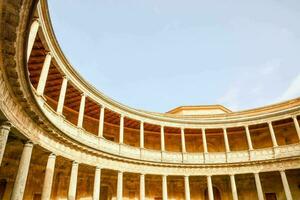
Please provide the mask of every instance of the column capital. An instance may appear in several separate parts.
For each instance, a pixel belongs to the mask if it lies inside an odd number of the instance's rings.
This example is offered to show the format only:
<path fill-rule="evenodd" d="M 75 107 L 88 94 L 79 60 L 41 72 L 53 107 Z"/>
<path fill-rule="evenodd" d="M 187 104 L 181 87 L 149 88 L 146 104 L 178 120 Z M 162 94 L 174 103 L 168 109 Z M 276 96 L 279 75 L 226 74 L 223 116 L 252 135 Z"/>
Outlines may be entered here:
<path fill-rule="evenodd" d="M 272 121 L 268 121 L 267 124 L 270 126 L 272 126 Z"/>
<path fill-rule="evenodd" d="M 50 153 L 49 157 L 56 158 L 56 154 L 54 153 Z"/>
<path fill-rule="evenodd" d="M 63 75 L 62 78 L 66 80 L 70 80 L 69 79 L 67 75 Z"/>
<path fill-rule="evenodd" d="M 53 57 L 53 55 L 51 51 L 47 51 L 46 54 L 46 56 L 51 56 L 52 59 Z"/>
<path fill-rule="evenodd" d="M 81 95 L 81 97 L 86 97 L 87 96 L 85 92 L 82 92 Z"/>
<path fill-rule="evenodd" d="M 101 170 L 103 168 L 99 166 L 94 167 L 97 169 L 95 170 Z"/>
<path fill-rule="evenodd" d="M 40 23 L 38 24 L 41 25 L 41 21 L 40 21 L 39 17 L 34 17 L 32 21 L 32 23 L 36 22 Z"/>
<path fill-rule="evenodd" d="M 76 166 L 74 165 L 79 165 L 79 162 L 75 161 L 74 162 L 73 160 L 72 165 Z"/>
<path fill-rule="evenodd" d="M 26 142 L 24 146 L 29 147 L 33 147 L 34 145 L 35 144 L 31 141 L 26 141 Z"/>
<path fill-rule="evenodd" d="M 12 125 L 12 123 L 8 121 L 3 121 L 5 122 L 1 122 L 0 128 L 3 129 L 10 131 L 9 130 L 11 129 Z"/>

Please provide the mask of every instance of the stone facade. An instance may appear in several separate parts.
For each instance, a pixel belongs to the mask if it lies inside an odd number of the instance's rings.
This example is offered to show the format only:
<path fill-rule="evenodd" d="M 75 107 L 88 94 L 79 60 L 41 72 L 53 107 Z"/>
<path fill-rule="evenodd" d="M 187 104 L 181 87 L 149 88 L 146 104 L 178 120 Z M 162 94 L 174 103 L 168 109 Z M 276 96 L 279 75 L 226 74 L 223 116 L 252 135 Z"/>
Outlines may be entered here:
<path fill-rule="evenodd" d="M 300 115 L 300 99 L 295 99 L 274 105 L 242 112 L 231 112 L 222 106 L 222 112 L 217 111 L 215 107 L 210 107 L 212 111 L 199 114 L 192 110 L 185 112 L 183 107 L 168 113 L 154 113 L 133 109 L 114 101 L 91 86 L 74 70 L 61 51 L 53 33 L 46 0 L 35 1 L 31 0 L 21 0 L 13 1 L 1 0 L 0 5 L 0 51 L 0 199 L 32 199 L 36 200 L 41 199 L 83 199 L 118 199 L 164 199 L 226 200 L 279 199 L 300 199 L 300 129 L 299 125 Z M 179 113 L 193 113 L 184 115 Z"/>

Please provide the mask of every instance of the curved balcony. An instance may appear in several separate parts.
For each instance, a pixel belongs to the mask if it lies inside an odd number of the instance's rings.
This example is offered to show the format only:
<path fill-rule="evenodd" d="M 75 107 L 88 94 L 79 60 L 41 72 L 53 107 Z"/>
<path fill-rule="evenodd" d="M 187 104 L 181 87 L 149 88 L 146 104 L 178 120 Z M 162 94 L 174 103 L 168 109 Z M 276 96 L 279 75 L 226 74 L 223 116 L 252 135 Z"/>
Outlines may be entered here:
<path fill-rule="evenodd" d="M 1 41 L 0 45 L 5 47 L 0 56 L 0 199 L 118 199 L 161 199 L 165 200 L 172 199 L 185 200 L 196 199 L 257 199 L 262 200 L 266 197 L 285 199 L 299 199 L 300 133 L 299 124 L 300 98 L 274 105 L 242 112 L 196 116 L 187 116 L 153 113 L 129 108 L 108 98 L 84 81 L 73 69 L 62 54 L 54 36 L 48 14 L 46 0 L 41 0 L 37 5 L 38 12 L 34 11 L 35 1 L 19 1 L 4 1 L 1 7 L 4 13 L 0 19 L 6 29 L 0 29 Z M 26 24 L 31 26 L 28 42 L 25 42 L 29 28 Z M 29 76 L 25 77 L 24 65 Z M 35 20 L 30 21 L 32 12 Z M 26 55 L 26 43 L 28 47 Z"/>
<path fill-rule="evenodd" d="M 154 162 L 198 164 L 228 163 L 245 162 L 261 160 L 269 160 L 281 157 L 299 155 L 300 130 L 299 126 L 300 98 L 273 105 L 246 111 L 210 115 L 188 116 L 169 114 L 154 113 L 133 109 L 114 101 L 98 91 L 84 80 L 71 66 L 62 52 L 56 40 L 50 21 L 47 4 L 42 0 L 38 6 L 37 18 L 32 22 L 28 45 L 28 70 L 33 92 L 40 108 L 46 117 L 60 130 L 69 137 L 76 141 L 100 151 L 128 158 Z"/>

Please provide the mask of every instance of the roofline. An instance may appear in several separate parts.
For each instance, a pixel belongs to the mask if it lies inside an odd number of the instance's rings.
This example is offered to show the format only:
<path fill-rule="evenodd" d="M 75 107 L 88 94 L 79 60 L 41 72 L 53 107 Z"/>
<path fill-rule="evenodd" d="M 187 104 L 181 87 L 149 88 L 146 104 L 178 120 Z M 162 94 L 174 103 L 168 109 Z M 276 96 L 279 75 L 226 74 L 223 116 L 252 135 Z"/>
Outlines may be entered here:
<path fill-rule="evenodd" d="M 173 114 L 181 110 L 195 110 L 193 109 L 197 108 L 204 109 L 202 108 L 209 109 L 213 109 L 217 108 L 222 110 L 227 113 L 231 113 L 232 112 L 231 110 L 227 108 L 222 105 L 218 104 L 214 104 L 212 105 L 200 105 L 184 106 L 180 106 L 166 112 L 166 113 L 171 114 Z"/>

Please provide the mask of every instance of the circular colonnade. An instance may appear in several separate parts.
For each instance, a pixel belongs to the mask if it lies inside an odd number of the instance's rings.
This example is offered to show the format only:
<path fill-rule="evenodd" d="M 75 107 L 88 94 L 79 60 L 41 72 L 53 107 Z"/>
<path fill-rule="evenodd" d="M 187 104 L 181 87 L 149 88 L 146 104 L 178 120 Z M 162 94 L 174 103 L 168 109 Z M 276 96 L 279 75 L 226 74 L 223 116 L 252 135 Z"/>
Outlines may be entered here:
<path fill-rule="evenodd" d="M 3 11 L 2 21 L 6 30 L 2 31 L 1 78 L 1 129 L 0 156 L 1 168 L 0 197 L 15 199 L 118 199 L 210 199 L 267 199 L 272 198 L 285 199 L 296 199 L 300 197 L 299 180 L 300 130 L 299 126 L 300 112 L 300 98 L 270 106 L 241 112 L 228 112 L 221 114 L 190 116 L 147 112 L 133 109 L 114 101 L 98 91 L 86 82 L 72 67 L 63 54 L 56 40 L 51 24 L 46 0 L 42 0 L 36 4 L 30 1 L 6 2 L 0 4 Z M 41 174 L 38 178 L 29 177 L 34 173 Z M 34 187 L 38 182 L 41 187 Z"/>

